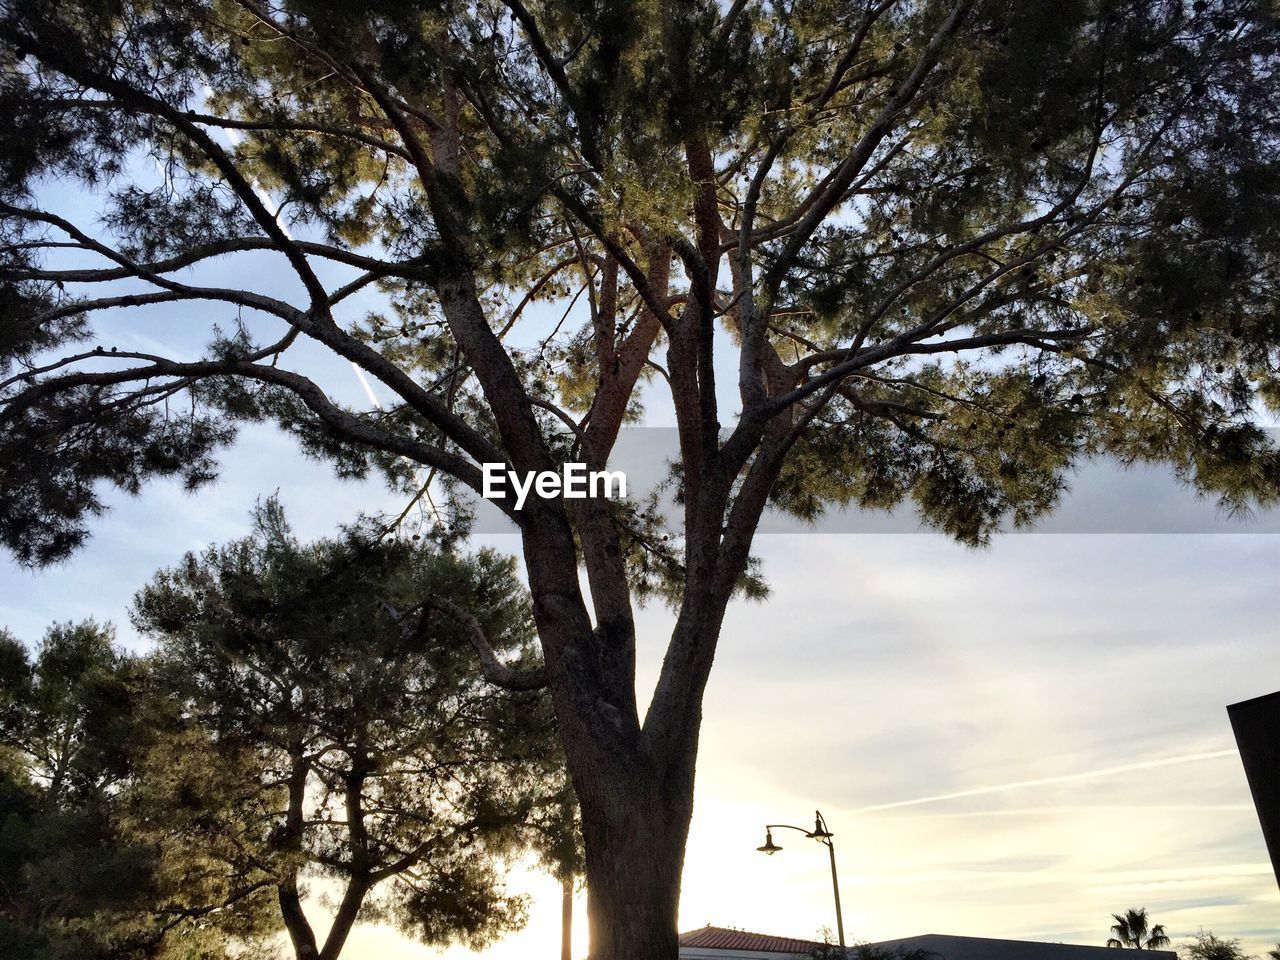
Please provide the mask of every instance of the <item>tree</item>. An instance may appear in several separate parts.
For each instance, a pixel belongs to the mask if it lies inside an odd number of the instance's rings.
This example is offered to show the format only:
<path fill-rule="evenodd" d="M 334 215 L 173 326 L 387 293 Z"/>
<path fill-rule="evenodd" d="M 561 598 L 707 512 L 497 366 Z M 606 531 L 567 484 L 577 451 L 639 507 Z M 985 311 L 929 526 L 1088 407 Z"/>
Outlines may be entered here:
<path fill-rule="evenodd" d="M 137 731 L 136 700 L 143 673 L 136 659 L 115 648 L 113 628 L 88 620 L 81 623 L 56 624 L 47 630 L 31 661 L 24 646 L 7 632 L 0 631 L 0 655 L 4 668 L 0 673 L 0 743 L 16 753 L 25 778 L 38 785 L 50 803 L 101 798 L 128 775 L 133 752 L 133 734 Z"/>
<path fill-rule="evenodd" d="M 1256 960 L 1256 958 L 1247 955 L 1241 947 L 1238 939 L 1223 940 L 1217 937 L 1211 931 L 1207 932 L 1201 929 L 1196 935 L 1193 941 L 1182 947 L 1182 953 L 1186 960 Z"/>
<path fill-rule="evenodd" d="M 571 784 L 565 782 L 558 802 L 547 806 L 539 817 L 529 823 L 537 840 L 535 845 L 542 866 L 561 883 L 561 960 L 572 960 L 574 898 L 583 873 L 584 854 L 581 837 L 581 828 L 576 799 L 573 794 Z"/>
<path fill-rule="evenodd" d="M 158 956 L 157 943 L 136 921 L 149 898 L 149 850 L 123 842 L 107 804 L 65 800 L 58 804 L 50 803 L 46 788 L 27 777 L 11 752 L 0 752 L 0 955 L 45 960 L 79 957 L 88 960 L 141 960 Z"/>
<path fill-rule="evenodd" d="M 336 960 L 358 918 L 381 917 L 426 943 L 466 942 L 476 948 L 523 921 L 523 903 L 503 892 L 501 859 L 538 840 L 524 827 L 538 809 L 560 803 L 563 786 L 543 696 L 499 690 L 484 680 L 462 631 L 481 628 L 504 659 L 527 657 L 533 633 L 526 597 L 508 561 L 486 551 L 466 560 L 404 540 L 372 540 L 354 530 L 344 539 L 301 545 L 293 538 L 277 503 L 259 507 L 254 536 L 203 552 L 162 573 L 137 595 L 134 622 L 157 641 L 156 672 L 177 713 L 139 778 L 138 829 L 167 853 L 165 863 L 188 887 L 168 911 L 199 920 L 213 903 L 229 911 L 264 889 L 274 899 L 298 960 Z M 338 880 L 341 892 L 325 939 L 319 940 L 303 905 L 304 880 L 317 875 Z M 426 608 L 409 612 L 408 603 L 418 595 L 479 612 L 460 621 Z"/>
<path fill-rule="evenodd" d="M 1108 939 L 1106 946 L 1113 948 L 1125 948 L 1153 950 L 1168 946 L 1170 941 L 1162 924 L 1149 925 L 1146 907 L 1137 909 L 1131 909 L 1122 914 L 1112 915 L 1116 923 L 1110 928 L 1113 936 Z"/>
<path fill-rule="evenodd" d="M 810 954 L 813 960 L 939 960 L 939 954 L 919 948 L 910 950 L 900 947 L 891 949 L 869 944 L 858 944 L 851 947 L 841 947 L 831 942 L 828 936 L 824 942 L 815 944 Z"/>
<path fill-rule="evenodd" d="M 668 532 L 649 513 L 599 499 L 499 502 L 519 530 L 544 664 L 533 671 L 507 669 L 471 634 L 490 678 L 509 687 L 547 684 L 582 815 L 593 958 L 675 958 L 679 882 L 691 809 L 702 700 L 727 603 L 764 588 L 751 562 L 752 538 L 766 506 L 811 518 L 829 504 L 914 505 L 926 524 L 970 544 L 984 543 L 1003 522 L 1027 526 L 1056 506 L 1073 465 L 1094 456 L 1157 464 L 1234 511 L 1277 501 L 1280 459 L 1254 420 L 1256 404 L 1277 405 L 1276 245 L 1280 237 L 1276 24 L 1256 0 L 1071 0 L 1046 6 L 1002 0 L 628 3 L 620 0 L 372 0 L 352 5 L 246 0 L 11 0 L 0 20 L 6 126 L 0 151 L 5 376 L 0 382 L 0 537 L 27 563 L 51 562 L 82 542 L 106 484 L 136 492 L 153 476 L 207 483 L 238 422 L 274 421 L 348 476 L 381 471 L 413 497 L 430 481 L 461 492 L 482 490 L 481 463 L 501 463 L 520 473 L 607 464 L 622 425 L 662 403 L 677 423 L 679 514 Z M 635 691 L 635 604 L 656 594 L 677 609 L 663 668 L 646 706 Z M 383 410 L 345 406 L 303 361 L 308 343 L 356 365 L 389 399 Z M 212 269 L 217 258 L 272 257 L 296 291 L 270 297 Z M 170 317 L 171 343 L 120 347 L 94 319 L 111 310 L 118 331 L 140 316 Z M 200 302 L 236 317 L 191 347 Z M 534 301 L 566 306 L 555 330 L 523 325 Z M 74 214 L 48 194 L 52 183 L 80 191 Z M 353 317 L 354 295 L 378 291 L 383 307 Z"/>
<path fill-rule="evenodd" d="M 1275 950 L 1268 951 L 1268 957 L 1272 960 L 1280 960 L 1280 942 Z"/>
<path fill-rule="evenodd" d="M 111 628 L 89 621 L 51 626 L 32 657 L 15 639 L 0 630 L 0 859 L 0 954 L 43 960 L 226 960 L 225 935 L 235 933 L 244 948 L 234 955 L 254 959 L 250 949 L 263 915 L 241 910 L 234 928 L 217 917 L 185 936 L 178 950 L 170 952 L 169 919 L 158 907 L 169 895 L 154 847 L 129 832 L 125 798 L 137 774 L 139 758 L 150 742 L 155 718 L 147 706 L 145 662 L 116 648 Z M 190 860 L 186 868 L 196 870 L 200 861 Z"/>

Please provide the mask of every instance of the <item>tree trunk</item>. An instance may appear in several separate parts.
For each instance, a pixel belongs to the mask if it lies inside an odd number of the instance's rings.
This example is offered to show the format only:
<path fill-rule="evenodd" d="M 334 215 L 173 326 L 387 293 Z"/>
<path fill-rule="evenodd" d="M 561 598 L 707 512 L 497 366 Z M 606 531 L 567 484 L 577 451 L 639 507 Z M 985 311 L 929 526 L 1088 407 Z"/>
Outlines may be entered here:
<path fill-rule="evenodd" d="M 581 812 L 587 890 L 590 960 L 677 960 L 680 881 L 691 814 L 702 696 L 729 591 L 713 582 L 699 590 L 693 609 L 686 600 L 664 662 L 662 678 L 642 725 L 638 716 L 635 685 L 635 635 L 625 594 L 614 597 L 608 590 L 615 552 L 596 550 L 588 561 L 598 624 L 593 628 L 582 601 L 574 544 L 558 523 L 529 521 L 523 531 L 525 560 L 561 743 Z"/>
<path fill-rule="evenodd" d="M 298 869 L 296 862 L 289 865 L 277 887 L 277 895 L 282 918 L 292 943 L 297 960 L 317 960 L 319 953 L 316 938 L 303 908 L 298 887 Z M 290 746 L 290 773 L 288 783 L 288 803 L 285 826 L 291 854 L 301 847 L 303 833 L 303 813 L 309 769 L 300 744 Z"/>
<path fill-rule="evenodd" d="M 565 876 L 562 880 L 562 925 L 561 948 L 561 960 L 572 960 L 572 938 L 574 879 L 571 874 Z"/>
<path fill-rule="evenodd" d="M 692 754 L 673 777 L 633 768 L 624 777 L 616 767 L 609 771 L 609 783 L 579 793 L 586 859 L 590 960 L 675 960 L 678 956 L 678 903 L 685 848 L 692 809 Z"/>
<path fill-rule="evenodd" d="M 678 953 L 677 911 L 683 850 L 663 853 L 670 846 L 657 836 L 662 829 L 652 811 L 633 808 L 628 814 L 613 817 L 614 823 L 598 825 L 614 834 L 612 841 L 601 851 L 601 843 L 588 844 L 587 869 L 590 960 L 676 960 Z"/>
<path fill-rule="evenodd" d="M 322 949 L 319 954 L 319 960 L 337 960 L 343 949 L 357 919 L 370 883 L 365 876 L 349 878 L 347 888 L 339 907 L 334 916 L 333 922 Z"/>
<path fill-rule="evenodd" d="M 297 960 L 317 960 L 319 952 L 315 936 L 303 910 L 297 884 L 295 871 L 277 886 L 278 900 L 283 921 L 290 938 Z"/>

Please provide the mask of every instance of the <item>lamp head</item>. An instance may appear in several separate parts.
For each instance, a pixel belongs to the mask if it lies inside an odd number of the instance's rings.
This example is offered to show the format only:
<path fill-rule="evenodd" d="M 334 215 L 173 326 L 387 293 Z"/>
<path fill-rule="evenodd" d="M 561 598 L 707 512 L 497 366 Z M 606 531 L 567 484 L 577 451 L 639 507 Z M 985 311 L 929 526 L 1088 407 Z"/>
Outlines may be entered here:
<path fill-rule="evenodd" d="M 766 830 L 766 843 L 756 849 L 760 852 L 771 855 L 783 849 L 774 843 L 771 832 L 772 831 Z"/>
<path fill-rule="evenodd" d="M 815 812 L 815 826 L 813 831 L 808 835 L 812 838 L 823 840 L 835 836 L 828 828 L 820 812 Z"/>

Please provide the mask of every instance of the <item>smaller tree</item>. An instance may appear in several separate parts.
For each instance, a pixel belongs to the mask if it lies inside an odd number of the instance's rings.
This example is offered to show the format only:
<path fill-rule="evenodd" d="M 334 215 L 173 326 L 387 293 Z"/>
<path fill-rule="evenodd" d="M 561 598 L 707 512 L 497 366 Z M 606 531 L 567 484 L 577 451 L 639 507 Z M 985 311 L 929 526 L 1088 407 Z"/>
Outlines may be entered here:
<path fill-rule="evenodd" d="M 169 899 L 155 848 L 129 835 L 124 809 L 155 725 L 146 695 L 147 662 L 116 647 L 111 628 L 91 621 L 53 625 L 33 651 L 0 630 L 0 956 L 45 960 L 223 960 L 228 932 L 220 916 L 212 917 L 177 944 L 167 937 L 169 922 L 158 907 Z M 262 916 L 239 912 L 237 938 L 246 949 L 261 930 Z M 243 948 L 235 956 L 250 960 L 253 954 Z"/>
<path fill-rule="evenodd" d="M 867 943 L 844 947 L 831 942 L 829 929 L 824 928 L 822 932 L 825 942 L 815 943 L 809 955 L 814 960 L 942 960 L 937 953 L 918 948 L 907 950 L 901 947 L 887 948 Z"/>
<path fill-rule="evenodd" d="M 1111 928 L 1112 937 L 1106 943 L 1106 947 L 1154 950 L 1168 946 L 1171 942 L 1162 924 L 1150 924 L 1146 908 L 1129 909 L 1123 914 L 1113 914 L 1114 923 Z"/>
<path fill-rule="evenodd" d="M 542 867 L 561 883 L 561 960 L 572 960 L 573 916 L 574 898 L 585 872 L 579 806 L 566 772 L 559 797 L 552 803 L 547 805 L 529 824 L 533 833 L 535 853 Z"/>
<path fill-rule="evenodd" d="M 388 920 L 424 943 L 463 941 L 476 948 L 523 921 L 523 901 L 503 892 L 501 861 L 534 841 L 526 822 L 559 798 L 564 778 L 551 740 L 549 708 L 541 694 L 501 690 L 485 681 L 473 644 L 481 642 L 493 663 L 526 669 L 533 632 L 529 606 L 511 561 L 488 551 L 463 560 L 435 548 L 350 531 L 342 538 L 303 546 L 292 536 L 279 505 L 270 500 L 257 510 L 253 536 L 209 550 L 157 575 L 136 597 L 134 623 L 157 640 L 156 671 L 174 706 L 173 731 L 150 756 L 138 824 L 170 853 L 174 871 L 186 870 L 188 848 L 210 864 L 176 908 L 196 919 L 220 899 L 230 907 L 264 889 L 272 894 L 298 960 L 337 960 L 357 919 Z M 318 938 L 303 902 L 309 878 L 335 882 L 340 890 L 326 937 Z"/>
<path fill-rule="evenodd" d="M 127 776 L 136 730 L 136 695 L 142 668 L 140 662 L 115 648 L 113 628 L 90 621 L 56 624 L 48 629 L 31 659 L 25 648 L 14 636 L 0 630 L 0 742 L 14 751 L 23 772 L 52 804 L 99 799 Z"/>
<path fill-rule="evenodd" d="M 1179 950 L 1184 960 L 1258 960 L 1253 956 L 1245 953 L 1238 939 L 1220 939 L 1213 932 L 1200 929 L 1193 940 L 1183 945 Z"/>

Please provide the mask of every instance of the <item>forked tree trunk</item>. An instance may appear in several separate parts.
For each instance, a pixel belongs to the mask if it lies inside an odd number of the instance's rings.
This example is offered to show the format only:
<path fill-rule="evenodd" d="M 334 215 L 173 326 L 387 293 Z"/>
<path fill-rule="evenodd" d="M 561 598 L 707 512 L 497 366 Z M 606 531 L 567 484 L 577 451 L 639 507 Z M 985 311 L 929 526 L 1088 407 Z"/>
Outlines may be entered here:
<path fill-rule="evenodd" d="M 629 610 L 593 625 L 580 602 L 576 548 L 571 538 L 558 546 L 553 525 L 546 530 L 525 529 L 524 547 L 538 629 L 551 679 L 550 688 L 560 739 L 580 810 L 585 859 L 590 960 L 678 960 L 678 906 L 681 876 L 691 815 L 702 696 L 729 590 L 702 592 L 697 608 L 685 607 L 676 626 L 663 671 L 642 726 L 639 719 L 635 687 L 635 637 Z M 610 596 L 610 581 L 587 564 L 593 587 L 604 595 L 596 610 L 627 606 L 625 594 Z M 595 558 L 608 568 L 608 552 Z"/>

